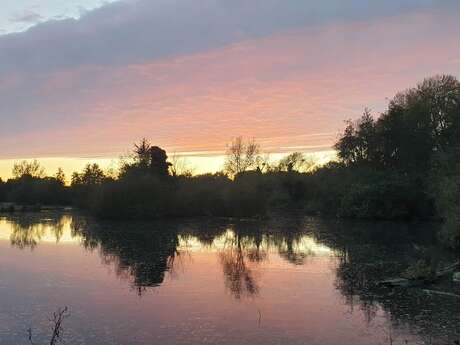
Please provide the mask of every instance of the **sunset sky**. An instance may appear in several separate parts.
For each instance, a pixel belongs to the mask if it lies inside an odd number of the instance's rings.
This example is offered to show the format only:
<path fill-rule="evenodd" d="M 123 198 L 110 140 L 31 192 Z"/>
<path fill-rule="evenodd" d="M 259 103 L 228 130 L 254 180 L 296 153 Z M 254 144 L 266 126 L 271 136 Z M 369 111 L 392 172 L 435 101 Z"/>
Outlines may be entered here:
<path fill-rule="evenodd" d="M 112 1 L 86 0 L 3 0 L 0 16 L 0 176 L 8 177 L 14 160 L 38 157 L 51 173 L 60 165 L 68 172 L 80 168 L 88 161 L 99 161 L 105 166 L 113 165 L 118 156 L 127 152 L 138 139 L 145 137 L 170 152 L 185 153 L 200 171 L 217 169 L 225 146 L 234 136 L 254 137 L 267 152 L 277 153 L 297 151 L 312 152 L 329 152 L 345 120 L 358 117 L 366 106 L 378 114 L 394 94 L 433 74 L 446 73 L 460 77 L 460 0 L 392 0 L 380 1 L 358 0 L 138 0 Z"/>

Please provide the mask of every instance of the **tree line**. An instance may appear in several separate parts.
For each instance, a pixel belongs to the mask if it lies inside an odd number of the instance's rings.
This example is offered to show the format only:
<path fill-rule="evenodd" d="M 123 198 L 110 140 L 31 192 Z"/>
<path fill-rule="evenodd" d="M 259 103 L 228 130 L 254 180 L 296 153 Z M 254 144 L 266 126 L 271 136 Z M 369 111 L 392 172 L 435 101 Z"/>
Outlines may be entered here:
<path fill-rule="evenodd" d="M 234 217 L 263 216 L 276 212 L 294 211 L 340 217 L 379 219 L 430 219 L 445 220 L 448 237 L 454 239 L 459 235 L 460 207 L 457 202 L 460 197 L 460 83 L 454 76 L 442 75 L 426 79 L 414 87 L 399 93 L 390 101 L 386 110 L 377 116 L 366 109 L 362 117 L 355 121 L 348 121 L 335 146 L 339 159 L 321 166 L 315 165 L 311 158 L 299 152 L 291 154 L 273 164 L 256 141 L 236 138 L 228 146 L 223 170 L 217 173 L 196 175 L 175 155 L 170 159 L 165 151 L 145 139 L 134 146 L 131 158 L 122 161 L 116 174 L 107 174 L 96 164 L 88 164 L 83 171 L 72 174 L 70 186 L 66 186 L 62 170 L 51 176 L 46 176 L 38 161 L 15 163 L 12 179 L 0 183 L 0 200 L 26 204 L 69 204 L 88 210 L 101 217 L 126 219 L 195 216 L 230 216 Z"/>
<path fill-rule="evenodd" d="M 121 160 L 118 171 L 109 173 L 105 171 L 96 163 L 86 165 L 82 171 L 73 173 L 70 179 L 70 185 L 66 185 L 66 177 L 60 168 L 54 176 L 47 176 L 44 169 L 37 160 L 16 162 L 13 168 L 13 177 L 5 182 L 0 180 L 0 201 L 26 205 L 71 205 L 88 210 L 99 216 L 109 218 L 151 218 L 191 216 L 264 216 L 268 210 L 265 198 L 274 191 L 275 175 L 300 175 L 312 169 L 314 165 L 313 159 L 302 153 L 297 152 L 287 155 L 278 162 L 271 162 L 268 155 L 263 154 L 259 145 L 255 141 L 238 137 L 228 145 L 224 167 L 221 172 L 196 175 L 183 159 L 175 155 L 169 160 L 166 151 L 144 139 L 134 145 L 131 156 Z M 295 189 L 286 178 L 285 188 L 289 189 L 288 193 L 294 193 Z"/>

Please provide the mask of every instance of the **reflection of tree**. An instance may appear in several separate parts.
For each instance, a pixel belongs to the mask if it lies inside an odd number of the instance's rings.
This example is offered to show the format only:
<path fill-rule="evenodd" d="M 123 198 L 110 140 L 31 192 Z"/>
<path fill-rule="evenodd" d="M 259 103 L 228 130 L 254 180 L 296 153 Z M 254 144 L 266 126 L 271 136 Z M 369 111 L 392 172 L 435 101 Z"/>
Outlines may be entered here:
<path fill-rule="evenodd" d="M 160 285 L 164 280 L 166 272 L 174 273 L 174 269 L 180 266 L 184 255 L 178 248 L 179 238 L 184 241 L 191 240 L 199 242 L 202 247 L 213 247 L 215 240 L 226 236 L 230 231 L 234 236 L 226 239 L 224 247 L 219 254 L 226 281 L 226 285 L 236 298 L 258 295 L 259 289 L 256 272 L 256 265 L 266 260 L 270 249 L 277 250 L 283 258 L 292 263 L 301 264 L 303 259 L 311 253 L 298 246 L 302 237 L 301 226 L 285 232 L 286 223 L 271 224 L 262 222 L 238 222 L 230 224 L 224 220 L 212 220 L 193 222 L 162 222 L 148 223 L 144 222 L 114 223 L 95 221 L 90 218 L 76 214 L 70 216 L 51 213 L 23 214 L 6 218 L 11 228 L 10 243 L 20 249 L 29 248 L 34 249 L 42 239 L 53 237 L 58 243 L 63 235 L 65 224 L 70 223 L 71 237 L 80 237 L 81 245 L 88 250 L 99 250 L 103 263 L 113 268 L 118 277 L 131 281 L 132 285 L 141 292 L 146 288 Z"/>
<path fill-rule="evenodd" d="M 287 232 L 277 241 L 277 244 L 279 255 L 287 261 L 293 264 L 298 265 L 303 265 L 307 257 L 315 255 L 309 248 L 299 248 L 299 244 L 301 241 L 304 235 L 303 233 Z"/>
<path fill-rule="evenodd" d="M 269 252 L 273 251 L 277 252 L 279 256 L 291 264 L 302 265 L 306 258 L 317 254 L 309 247 L 303 241 L 306 237 L 313 241 L 312 237 L 305 234 L 305 224 L 303 220 L 295 219 L 279 219 L 275 222 L 239 222 L 233 223 L 230 227 L 231 231 L 226 233 L 225 244 L 223 250 L 219 254 L 225 278 L 226 286 L 235 298 L 239 299 L 243 297 L 255 296 L 259 293 L 260 289 L 256 272 L 257 265 L 268 259 Z"/>
<path fill-rule="evenodd" d="M 139 293 L 150 287 L 161 285 L 166 275 L 179 267 L 184 256 L 179 240 L 198 243 L 204 248 L 217 249 L 226 285 L 232 296 L 238 299 L 257 296 L 261 290 L 259 267 L 273 253 L 278 254 L 287 264 L 302 265 L 321 246 L 332 249 L 330 253 L 335 255 L 336 286 L 349 306 L 362 311 L 370 323 L 381 309 L 387 314 L 393 324 L 407 326 L 428 340 L 432 337 L 439 343 L 452 343 L 460 337 L 460 301 L 448 297 L 428 295 L 420 289 L 390 289 L 379 287 L 377 282 L 383 279 L 400 276 L 412 263 L 420 261 L 425 256 L 435 252 L 435 241 L 430 227 L 425 231 L 423 226 L 403 226 L 390 223 L 362 223 L 332 222 L 313 220 L 278 220 L 274 222 L 197 221 L 184 222 L 140 222 L 116 223 L 95 221 L 83 216 L 72 215 L 71 235 L 81 237 L 81 243 L 88 250 L 98 251 L 104 263 L 113 268 L 118 277 L 129 280 Z M 21 249 L 35 248 L 43 238 L 52 234 L 59 242 L 69 218 L 58 214 L 39 214 L 9 216 L 5 218 L 11 228 L 11 244 Z M 455 260 L 442 254 L 431 261 L 451 262 Z M 446 281 L 441 289 L 456 289 Z"/>
<path fill-rule="evenodd" d="M 33 250 L 44 235 L 45 229 L 41 224 L 31 225 L 27 227 L 22 227 L 17 224 L 13 223 L 12 226 L 12 232 L 10 236 L 10 241 L 11 245 L 19 248 L 20 249 L 24 249 L 29 248 Z"/>
<path fill-rule="evenodd" d="M 400 276 L 412 263 L 420 261 L 424 255 L 434 252 L 433 237 L 421 227 L 407 227 L 384 223 L 378 224 L 331 222 L 309 220 L 306 224 L 302 221 L 252 222 L 205 221 L 158 222 L 148 223 L 140 222 L 116 223 L 95 221 L 83 216 L 72 215 L 71 235 L 81 237 L 81 243 L 86 249 L 98 251 L 104 263 L 114 269 L 118 277 L 128 280 L 140 294 L 147 288 L 161 285 L 167 275 L 180 268 L 187 241 L 200 244 L 202 248 L 217 249 L 226 287 L 234 298 L 239 299 L 258 296 L 261 290 L 259 267 L 272 253 L 276 253 L 289 264 L 301 265 L 306 263 L 306 258 L 316 255 L 319 248 L 331 248 L 336 264 L 336 286 L 349 306 L 362 311 L 370 323 L 381 309 L 389 316 L 392 324 L 413 327 L 422 337 L 440 339 L 447 343 L 457 339 L 460 326 L 460 302 L 447 297 L 431 296 L 418 289 L 390 289 L 379 287 L 377 282 L 390 277 Z M 35 248 L 44 237 L 54 236 L 59 242 L 69 216 L 39 214 L 35 215 L 23 215 L 5 218 L 11 227 L 11 244 L 19 248 Z M 180 240 L 185 246 L 179 248 Z M 445 262 L 455 261 L 449 257 Z"/>
<path fill-rule="evenodd" d="M 54 237 L 57 244 L 62 238 L 66 216 L 57 214 L 44 215 L 40 214 L 28 214 L 18 217 L 6 217 L 11 229 L 10 240 L 10 244 L 20 249 L 30 248 L 32 251 L 46 235 L 50 235 Z"/>
<path fill-rule="evenodd" d="M 180 254 L 176 249 L 179 243 L 176 229 L 163 229 L 161 224 L 133 223 L 91 223 L 75 219 L 72 225 L 73 229 L 83 236 L 83 247 L 92 250 L 97 248 L 104 263 L 114 268 L 118 277 L 131 280 L 133 285 L 140 293 L 148 287 L 158 286 L 163 282 L 166 272 L 171 270 Z"/>
<path fill-rule="evenodd" d="M 248 251 L 244 250 L 245 244 L 239 235 L 235 235 L 235 238 L 231 239 L 224 249 L 219 254 L 224 273 L 226 286 L 235 298 L 239 299 L 244 296 L 249 296 L 258 295 L 259 289 L 254 273 L 246 262 L 246 258 L 255 262 L 259 262 L 263 257 L 258 247 L 252 248 Z"/>
<path fill-rule="evenodd" d="M 286 218 L 280 217 L 265 224 L 259 226 L 258 233 L 266 239 L 268 248 L 276 248 L 280 257 L 292 264 L 301 265 L 305 263 L 305 259 L 315 255 L 315 252 L 307 246 L 303 245 L 302 241 L 307 237 L 309 237 L 307 231 L 309 230 L 304 217 L 293 216 Z"/>
<path fill-rule="evenodd" d="M 345 298 L 351 309 L 357 307 L 361 309 L 369 322 L 373 319 L 380 308 L 389 316 L 393 326 L 403 325 L 408 326 L 430 343 L 432 338 L 437 343 L 453 343 L 460 337 L 460 316 L 458 312 L 460 308 L 460 301 L 449 297 L 437 296 L 431 296 L 419 288 L 400 288 L 392 289 L 379 286 L 378 282 L 387 278 L 402 276 L 413 263 L 420 261 L 421 257 L 425 255 L 435 256 L 432 260 L 437 262 L 441 255 L 445 262 L 452 260 L 449 253 L 440 254 L 436 248 L 433 227 L 428 225 L 413 227 L 389 223 L 352 225 L 352 223 L 330 224 L 322 223 L 315 228 L 315 234 L 320 241 L 335 249 L 338 254 L 336 273 L 337 277 L 336 286 Z M 453 288 L 449 282 L 441 288 Z"/>

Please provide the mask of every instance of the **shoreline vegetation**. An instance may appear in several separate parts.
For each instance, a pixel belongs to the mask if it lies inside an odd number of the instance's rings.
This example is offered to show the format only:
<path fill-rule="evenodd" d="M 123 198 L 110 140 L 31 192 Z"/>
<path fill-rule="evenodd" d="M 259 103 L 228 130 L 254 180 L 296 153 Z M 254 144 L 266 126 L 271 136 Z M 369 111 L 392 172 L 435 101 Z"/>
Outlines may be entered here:
<path fill-rule="evenodd" d="M 41 205 L 65 205 L 86 210 L 98 217 L 110 219 L 150 219 L 174 217 L 218 216 L 229 217 L 262 217 L 279 212 L 294 211 L 309 214 L 347 218 L 385 220 L 438 220 L 444 222 L 443 239 L 451 246 L 459 245 L 460 231 L 460 116 L 460 83 L 454 76 L 441 75 L 426 79 L 414 87 L 399 93 L 390 101 L 386 110 L 376 117 L 367 108 L 359 120 L 349 121 L 334 147 L 339 159 L 318 167 L 308 155 L 296 151 L 277 162 L 272 162 L 255 140 L 236 138 L 227 146 L 225 165 L 220 173 L 195 175 L 183 160 L 175 155 L 170 158 L 162 148 L 153 145 L 146 139 L 135 145 L 131 156 L 120 161 L 119 171 L 105 172 L 96 164 L 88 164 L 83 171 L 73 173 L 70 186 L 65 184 L 66 179 L 61 168 L 52 176 L 48 176 L 38 161 L 22 161 L 14 165 L 12 178 L 7 181 L 0 181 L 0 212 L 41 209 Z"/>

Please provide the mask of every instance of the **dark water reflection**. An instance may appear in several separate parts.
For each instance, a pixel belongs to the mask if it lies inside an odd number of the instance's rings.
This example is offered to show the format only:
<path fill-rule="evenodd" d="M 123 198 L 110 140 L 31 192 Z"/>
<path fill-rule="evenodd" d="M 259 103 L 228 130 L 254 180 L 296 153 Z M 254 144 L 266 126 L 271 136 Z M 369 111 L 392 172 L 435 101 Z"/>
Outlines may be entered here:
<path fill-rule="evenodd" d="M 255 221 L 204 220 L 148 223 L 140 222 L 119 223 L 99 222 L 81 215 L 44 213 L 9 216 L 0 219 L 0 344 L 27 344 L 26 329 L 33 326 L 38 342 L 45 339 L 48 330 L 47 315 L 58 306 L 69 305 L 73 315 L 67 322 L 67 343 L 72 344 L 307 344 L 452 344 L 460 337 L 460 298 L 431 295 L 418 288 L 404 289 L 379 288 L 377 282 L 388 277 L 399 276 L 415 263 L 428 260 L 440 265 L 454 261 L 454 254 L 445 252 L 436 245 L 436 226 L 427 224 L 357 223 L 298 218 L 281 218 L 265 222 Z M 458 294 L 458 287 L 447 281 L 435 288 Z"/>

